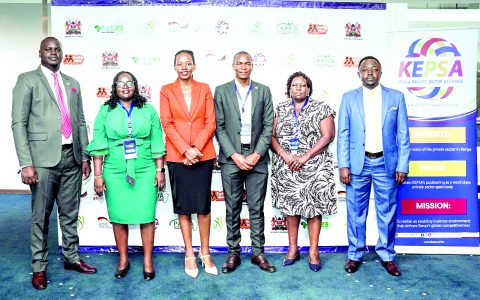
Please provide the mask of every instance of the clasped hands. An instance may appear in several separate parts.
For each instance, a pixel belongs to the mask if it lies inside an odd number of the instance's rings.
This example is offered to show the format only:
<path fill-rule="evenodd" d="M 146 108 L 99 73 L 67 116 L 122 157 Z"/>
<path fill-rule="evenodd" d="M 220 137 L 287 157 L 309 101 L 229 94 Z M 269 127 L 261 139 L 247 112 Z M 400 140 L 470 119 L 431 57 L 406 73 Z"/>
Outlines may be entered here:
<path fill-rule="evenodd" d="M 306 154 L 298 156 L 295 156 L 289 153 L 285 152 L 286 153 L 281 156 L 292 172 L 298 172 L 305 164 L 309 159 L 310 157 Z"/>
<path fill-rule="evenodd" d="M 238 153 L 234 153 L 231 157 L 234 161 L 238 168 L 239 168 L 244 171 L 248 171 L 252 170 L 257 163 L 260 158 L 261 157 L 259 153 L 255 152 L 247 156 L 244 156 Z"/>
<path fill-rule="evenodd" d="M 191 147 L 191 148 L 184 152 L 185 157 L 186 158 L 182 161 L 184 165 L 192 165 L 199 162 L 203 155 L 197 147 Z"/>

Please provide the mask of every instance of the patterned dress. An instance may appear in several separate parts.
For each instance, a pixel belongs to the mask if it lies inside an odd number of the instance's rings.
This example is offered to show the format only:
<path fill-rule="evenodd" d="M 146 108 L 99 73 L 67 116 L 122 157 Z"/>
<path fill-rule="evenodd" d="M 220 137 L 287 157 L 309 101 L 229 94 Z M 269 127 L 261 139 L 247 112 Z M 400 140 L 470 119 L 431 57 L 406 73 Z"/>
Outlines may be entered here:
<path fill-rule="evenodd" d="M 272 203 L 273 207 L 280 209 L 282 213 L 289 216 L 298 215 L 308 218 L 321 215 L 329 215 L 337 213 L 337 204 L 335 194 L 335 186 L 333 170 L 333 157 L 328 149 L 309 159 L 299 172 L 292 172 L 280 156 L 274 154 L 272 162 L 272 174 L 271 178 L 272 196 Z M 320 122 L 329 116 L 335 117 L 335 112 L 325 103 L 311 98 L 298 117 L 298 132 L 297 136 L 299 143 L 297 155 L 302 155 L 312 148 L 321 137 Z M 285 151 L 290 152 L 290 138 L 293 137 L 295 120 L 294 118 L 292 101 L 288 100 L 279 104 L 276 110 L 277 125 L 275 134 L 278 142 Z"/>

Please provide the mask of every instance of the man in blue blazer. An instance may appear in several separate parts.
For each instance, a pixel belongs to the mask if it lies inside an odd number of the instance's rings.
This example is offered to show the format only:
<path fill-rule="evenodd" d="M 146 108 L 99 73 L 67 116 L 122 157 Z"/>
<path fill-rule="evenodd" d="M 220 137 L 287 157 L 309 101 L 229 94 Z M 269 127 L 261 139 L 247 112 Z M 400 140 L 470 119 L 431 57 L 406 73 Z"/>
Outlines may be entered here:
<path fill-rule="evenodd" d="M 338 166 L 340 174 L 340 181 L 346 185 L 347 203 L 347 228 L 349 244 L 348 253 L 348 260 L 345 266 L 346 272 L 352 273 L 357 271 L 361 263 L 366 247 L 366 222 L 368 211 L 371 187 L 373 181 L 376 212 L 379 238 L 375 248 L 376 252 L 382 260 L 382 265 L 392 276 L 400 276 L 401 272 L 394 261 L 396 254 L 394 247 L 396 224 L 397 189 L 407 178 L 410 148 L 409 143 L 408 120 L 404 95 L 399 91 L 385 87 L 379 84 L 382 73 L 380 62 L 375 57 L 367 56 L 360 60 L 358 74 L 363 86 L 344 94 L 340 107 L 338 121 Z"/>

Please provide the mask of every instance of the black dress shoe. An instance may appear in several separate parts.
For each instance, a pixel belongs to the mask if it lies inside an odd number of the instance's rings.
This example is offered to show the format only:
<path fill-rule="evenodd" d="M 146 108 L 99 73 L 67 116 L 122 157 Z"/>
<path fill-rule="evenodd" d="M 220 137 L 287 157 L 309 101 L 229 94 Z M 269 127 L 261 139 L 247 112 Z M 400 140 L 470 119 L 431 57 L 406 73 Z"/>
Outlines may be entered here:
<path fill-rule="evenodd" d="M 390 261 L 382 261 L 381 263 L 382 265 L 387 271 L 390 275 L 395 276 L 401 276 L 401 273 L 398 267 L 395 263 L 396 262 Z"/>
<path fill-rule="evenodd" d="M 153 272 L 145 272 L 144 270 L 143 275 L 145 281 L 150 281 L 154 279 L 155 278 L 155 274 L 154 270 Z"/>
<path fill-rule="evenodd" d="M 345 265 L 345 271 L 348 273 L 353 273 L 357 271 L 361 264 L 361 262 L 359 261 L 351 260 L 349 259 Z"/>
<path fill-rule="evenodd" d="M 241 262 L 240 258 L 238 254 L 231 253 L 227 255 L 225 263 L 222 266 L 222 272 L 225 273 L 230 273 L 234 271 L 239 266 Z"/>
<path fill-rule="evenodd" d="M 64 269 L 67 270 L 71 270 L 76 271 L 80 273 L 87 274 L 93 274 L 97 272 L 97 269 L 92 266 L 91 266 L 82 260 L 78 261 L 80 262 L 74 263 L 64 262 Z"/>
<path fill-rule="evenodd" d="M 263 253 L 262 253 L 258 255 L 252 255 L 251 259 L 251 263 L 257 265 L 263 270 L 267 272 L 272 273 L 276 272 L 276 268 L 271 264 L 269 263 L 267 259 Z"/>
<path fill-rule="evenodd" d="M 122 270 L 117 269 L 114 275 L 115 278 L 119 279 L 123 278 L 127 275 L 130 268 L 130 263 L 129 261 L 126 267 L 127 268 L 121 269 Z"/>
<path fill-rule="evenodd" d="M 39 272 L 34 272 L 32 278 L 32 285 L 35 289 L 40 290 L 46 289 L 48 284 L 47 282 L 46 271 L 43 271 Z"/>

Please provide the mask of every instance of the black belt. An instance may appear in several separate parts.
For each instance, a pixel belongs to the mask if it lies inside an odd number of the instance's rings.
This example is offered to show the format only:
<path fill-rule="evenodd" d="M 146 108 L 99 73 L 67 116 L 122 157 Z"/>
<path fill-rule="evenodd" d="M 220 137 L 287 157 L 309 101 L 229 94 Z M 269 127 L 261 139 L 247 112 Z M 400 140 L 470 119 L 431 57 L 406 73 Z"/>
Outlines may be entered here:
<path fill-rule="evenodd" d="M 249 150 L 250 149 L 250 145 L 252 144 L 241 144 L 241 148 L 244 149 Z"/>
<path fill-rule="evenodd" d="M 62 146 L 62 150 L 64 150 L 71 149 L 73 146 L 73 144 L 63 144 Z"/>
<path fill-rule="evenodd" d="M 379 158 L 383 156 L 383 151 L 374 153 L 368 152 L 366 150 L 365 155 L 365 156 L 371 159 L 374 159 Z"/>

